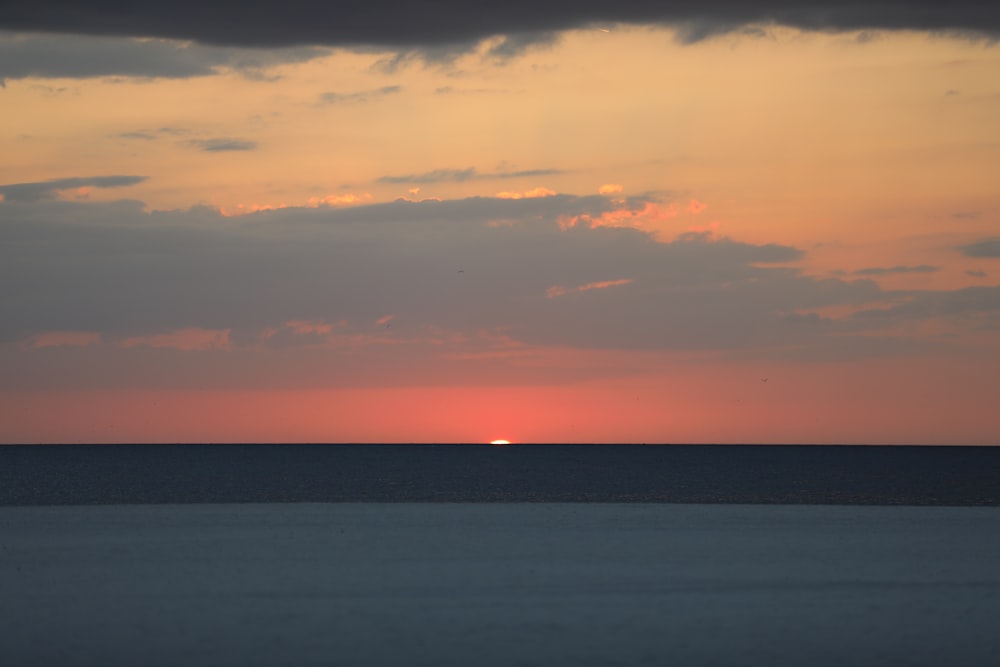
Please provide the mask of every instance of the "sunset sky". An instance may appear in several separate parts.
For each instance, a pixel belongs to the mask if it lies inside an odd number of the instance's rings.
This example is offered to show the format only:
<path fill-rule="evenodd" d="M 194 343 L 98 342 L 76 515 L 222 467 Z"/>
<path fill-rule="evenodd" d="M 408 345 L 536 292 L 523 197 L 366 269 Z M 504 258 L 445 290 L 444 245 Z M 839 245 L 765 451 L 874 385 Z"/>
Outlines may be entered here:
<path fill-rule="evenodd" d="M 150 3 L 40 0 L 0 10 L 0 442 L 550 442 L 861 443 L 1000 444 L 1000 44 L 1000 7 L 993 3 L 799 1 L 416 3 L 403 0 Z"/>

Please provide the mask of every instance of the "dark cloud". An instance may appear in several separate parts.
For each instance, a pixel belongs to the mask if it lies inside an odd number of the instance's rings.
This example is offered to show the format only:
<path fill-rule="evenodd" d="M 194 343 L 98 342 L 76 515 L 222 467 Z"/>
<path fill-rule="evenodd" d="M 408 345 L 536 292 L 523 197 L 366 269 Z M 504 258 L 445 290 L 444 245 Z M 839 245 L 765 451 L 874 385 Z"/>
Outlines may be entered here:
<path fill-rule="evenodd" d="M 518 56 L 528 50 L 552 46 L 558 41 L 558 34 L 554 32 L 525 32 L 506 35 L 497 43 L 488 49 L 486 55 L 496 60 L 505 61 Z"/>
<path fill-rule="evenodd" d="M 81 78 L 109 76 L 163 78 L 183 78 L 215 74 L 222 68 L 229 68 L 259 78 L 265 69 L 284 63 L 304 61 L 327 54 L 327 48 L 299 47 L 263 51 L 250 49 L 211 47 L 173 41 L 118 38 L 97 38 L 77 35 L 59 36 L 41 34 L 17 35 L 0 33 L 0 81 L 30 77 L 53 78 Z"/>
<path fill-rule="evenodd" d="M 989 275 L 985 272 L 980 270 L 968 270 L 964 272 L 969 276 L 977 278 L 985 278 Z"/>
<path fill-rule="evenodd" d="M 134 185 L 146 180 L 146 176 L 118 175 L 83 177 L 56 179 L 46 181 L 0 185 L 0 194 L 5 202 L 35 202 L 54 197 L 58 191 L 84 187 L 101 188 L 110 188 Z"/>
<path fill-rule="evenodd" d="M 396 184 L 423 184 L 443 182 L 461 182 L 470 180 L 476 177 L 476 172 L 475 168 L 470 167 L 465 169 L 439 169 L 419 174 L 399 175 L 392 176 L 392 175 L 383 176 L 377 179 L 378 182 Z"/>
<path fill-rule="evenodd" d="M 188 144 L 202 151 L 211 152 L 249 151 L 257 148 L 257 144 L 255 141 L 235 138 L 210 138 L 204 139 L 189 140 Z"/>
<path fill-rule="evenodd" d="M 958 248 L 962 254 L 968 257 L 985 258 L 1000 258 L 1000 237 L 995 238 L 990 238 L 962 246 Z"/>
<path fill-rule="evenodd" d="M 922 265 L 910 266 L 898 265 L 891 267 L 873 267 L 856 270 L 852 272 L 852 275 L 863 276 L 877 276 L 893 274 L 922 273 L 928 273 L 940 271 L 940 267 L 928 265 Z"/>
<path fill-rule="evenodd" d="M 391 85 L 372 90 L 347 93 L 328 92 L 324 93 L 320 96 L 320 101 L 325 104 L 360 103 L 367 102 L 379 97 L 401 93 L 402 87 L 398 85 Z"/>
<path fill-rule="evenodd" d="M 561 174 L 566 172 L 558 169 L 539 169 L 480 173 L 473 167 L 462 169 L 440 169 L 418 174 L 398 175 L 389 175 L 378 178 L 376 182 L 395 184 L 426 184 L 442 182 L 462 182 L 472 180 L 496 180 L 545 176 Z"/>
<path fill-rule="evenodd" d="M 317 3 L 312 0 L 177 0 L 171 3 L 94 0 L 38 0 L 28 3 L 8 3 L 0 14 L 0 27 L 13 30 L 110 35 L 165 37 L 206 43 L 247 46 L 319 45 L 379 45 L 393 49 L 475 42 L 494 35 L 542 35 L 554 31 L 590 25 L 663 23 L 682 26 L 689 41 L 750 25 L 773 23 L 818 30 L 890 29 L 1000 31 L 1000 4 L 978 0 L 884 0 L 880 2 L 859 2 L 852 0 L 713 0 L 687 1 L 621 0 L 614 2 L 591 0 L 545 0 L 529 2 L 467 2 L 463 0 L 443 0 L 432 3 L 414 3 L 409 0 L 373 0 L 351 3 Z"/>
<path fill-rule="evenodd" d="M 622 203 L 603 196 L 559 196 L 514 200 L 478 197 L 441 201 L 400 201 L 347 208 L 288 208 L 227 219 L 210 209 L 145 213 L 140 202 L 92 204 L 58 201 L 30 205 L 13 202 L 0 207 L 0 302 L 5 304 L 0 340 L 17 341 L 45 331 L 89 331 L 111 341 L 196 327 L 232 331 L 232 340 L 261 341 L 264 331 L 280 329 L 292 321 L 336 323 L 349 336 L 392 314 L 391 336 L 407 338 L 432 330 L 466 338 L 493 331 L 530 345 L 631 349 L 701 349 L 744 353 L 792 348 L 805 357 L 813 345 L 827 358 L 835 347 L 852 348 L 852 334 L 888 326 L 874 317 L 846 323 L 817 315 L 824 307 L 900 301 L 917 293 L 885 293 L 871 280 L 816 279 L 781 264 L 803 257 L 800 249 L 774 244 L 759 245 L 689 233 L 664 243 L 635 228 L 590 226 L 606 212 L 641 211 L 648 199 Z M 306 340 L 291 331 L 274 340 Z"/>
<path fill-rule="evenodd" d="M 903 321 L 924 320 L 932 318 L 961 318 L 967 323 L 985 325 L 994 328 L 1000 326 L 1000 285 L 971 287 L 950 291 L 926 291 L 909 293 L 901 303 L 887 308 L 880 308 L 864 311 L 855 316 L 859 319 L 878 319 L 892 321 Z"/>

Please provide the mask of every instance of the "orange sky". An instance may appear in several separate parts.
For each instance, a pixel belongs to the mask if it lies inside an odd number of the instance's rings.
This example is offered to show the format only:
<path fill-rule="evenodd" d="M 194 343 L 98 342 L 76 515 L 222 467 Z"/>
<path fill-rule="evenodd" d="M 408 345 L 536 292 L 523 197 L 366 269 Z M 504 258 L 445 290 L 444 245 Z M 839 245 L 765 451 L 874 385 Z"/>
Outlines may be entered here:
<path fill-rule="evenodd" d="M 318 441 L 481 442 L 903 442 L 997 444 L 1000 343 L 1000 52 L 985 41 L 906 31 L 814 33 L 779 27 L 682 44 L 670 28 L 618 27 L 564 31 L 557 41 L 500 61 L 487 54 L 491 41 L 450 61 L 386 63 L 391 54 L 335 49 L 250 71 L 229 65 L 199 76 L 11 76 L 0 91 L 0 223 L 5 324 L 0 337 L 0 442 Z M 22 36 L 0 33 L 13 53 Z"/>

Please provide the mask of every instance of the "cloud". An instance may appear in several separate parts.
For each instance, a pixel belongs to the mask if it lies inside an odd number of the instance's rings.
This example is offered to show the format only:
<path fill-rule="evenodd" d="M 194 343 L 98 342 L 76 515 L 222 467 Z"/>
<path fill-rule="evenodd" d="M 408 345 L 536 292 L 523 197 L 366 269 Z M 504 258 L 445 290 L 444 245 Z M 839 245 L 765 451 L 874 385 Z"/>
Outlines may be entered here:
<path fill-rule="evenodd" d="M 959 251 L 966 257 L 987 258 L 1000 258 L 1000 237 L 994 237 L 985 239 L 959 247 Z"/>
<path fill-rule="evenodd" d="M 558 41 L 558 34 L 551 31 L 543 32 L 518 32 L 506 35 L 488 48 L 485 55 L 489 58 L 502 62 L 510 60 L 519 56 L 530 50 L 554 46 Z"/>
<path fill-rule="evenodd" d="M 953 30 L 995 34 L 1000 30 L 1000 6 L 980 0 L 956 0 L 948 3 L 913 0 L 886 0 L 872 4 L 841 0 L 703 0 L 699 2 L 656 2 L 649 0 L 626 0 L 610 3 L 597 0 L 469 3 L 462 0 L 448 0 L 416 6 L 408 0 L 372 0 L 363 3 L 318 5 L 310 0 L 227 0 L 207 3 L 200 0 L 178 0 L 168 5 L 135 0 L 111 3 L 100 0 L 38 0 L 8 6 L 0 15 L 0 29 L 54 33 L 157 37 L 243 47 L 283 47 L 297 45 L 353 46 L 372 45 L 396 49 L 474 44 L 493 35 L 516 36 L 509 44 L 506 40 L 495 47 L 500 57 L 524 44 L 543 43 L 551 32 L 575 28 L 617 24 L 659 24 L 680 26 L 684 40 L 693 41 L 716 34 L 766 24 L 778 24 L 812 30 Z"/>
<path fill-rule="evenodd" d="M 598 195 L 562 195 L 536 198 L 508 199 L 477 197 L 455 200 L 367 204 L 346 208 L 287 208 L 228 218 L 208 208 L 169 212 L 144 212 L 140 202 L 87 203 L 52 201 L 39 204 L 7 203 L 0 207 L 0 300 L 7 305 L 0 327 L 0 338 L 15 342 L 48 330 L 98 332 L 106 341 L 127 340 L 147 346 L 175 341 L 176 332 L 231 332 L 225 340 L 208 336 L 208 341 L 261 341 L 264 332 L 291 322 L 344 322 L 365 332 L 386 313 L 393 313 L 391 336 L 414 336 L 432 329 L 469 337 L 481 331 L 505 331 L 508 337 L 526 344 L 597 348 L 742 350 L 809 343 L 819 337 L 844 333 L 842 325 L 825 319 L 794 320 L 789 313 L 809 313 L 828 306 L 892 301 L 872 280 L 817 280 L 776 264 L 802 258 L 801 250 L 777 244 L 754 244 L 682 232 L 666 243 L 634 227 L 560 226 L 566 216 L 600 217 L 607 212 L 645 206 L 638 197 L 626 202 Z M 561 285 L 588 298 L 547 298 L 548 289 Z"/>
<path fill-rule="evenodd" d="M 900 265 L 890 267 L 871 267 L 853 271 L 851 275 L 862 276 L 879 276 L 893 274 L 930 273 L 939 271 L 940 267 L 925 265 L 908 266 Z"/>
<path fill-rule="evenodd" d="M 503 199 L 510 199 L 533 198 L 554 196 L 558 194 L 557 192 L 543 187 L 537 187 L 521 192 L 504 191 L 496 193 L 495 197 Z"/>
<path fill-rule="evenodd" d="M 982 211 L 957 211 L 952 214 L 953 218 L 961 220 L 970 220 L 979 219 L 982 215 Z"/>
<path fill-rule="evenodd" d="M 52 332 L 42 332 L 28 338 L 25 342 L 27 347 L 35 349 L 69 346 L 82 347 L 99 344 L 101 341 L 101 335 L 93 332 L 82 332 L 54 331 Z"/>
<path fill-rule="evenodd" d="M 965 274 L 971 277 L 980 278 L 985 278 L 989 275 L 985 272 L 980 270 L 965 270 Z"/>
<path fill-rule="evenodd" d="M 139 140 L 150 141 L 154 140 L 157 138 L 156 134 L 140 131 L 133 131 L 129 132 L 125 132 L 114 135 L 119 138 Z"/>
<path fill-rule="evenodd" d="M 466 169 L 439 169 L 419 174 L 415 174 L 391 176 L 383 176 L 377 179 L 378 182 L 396 184 L 423 184 L 443 182 L 461 182 L 476 178 L 476 169 L 471 167 Z"/>
<path fill-rule="evenodd" d="M 463 169 L 439 169 L 418 174 L 398 175 L 389 175 L 378 178 L 376 182 L 394 184 L 424 184 L 444 182 L 462 182 L 472 180 L 496 180 L 520 178 L 528 178 L 566 173 L 558 169 L 542 169 L 507 171 L 500 171 L 488 173 L 479 173 L 473 166 Z"/>
<path fill-rule="evenodd" d="M 55 197 L 57 193 L 61 191 L 82 188 L 110 188 L 134 185 L 145 181 L 147 177 L 143 176 L 123 175 L 112 175 L 110 176 L 84 177 L 65 178 L 39 182 L 34 182 L 0 185 L 0 201 L 13 202 L 35 202 Z"/>
<path fill-rule="evenodd" d="M 329 104 L 360 103 L 369 102 L 376 98 L 401 93 L 402 87 L 398 85 L 391 85 L 371 90 L 348 93 L 341 93 L 331 92 L 323 93 L 320 97 L 321 104 Z"/>
<path fill-rule="evenodd" d="M 750 243 L 683 231 L 681 222 L 669 237 L 628 226 L 560 225 L 569 216 L 598 220 L 612 211 L 642 211 L 650 199 L 560 194 L 547 197 L 516 199 L 477 197 L 439 201 L 398 201 L 346 207 L 289 207 L 227 218 L 207 206 L 177 211 L 145 211 L 141 202 L 9 201 L 0 206 L 0 386 L 65 386 L 74 382 L 180 382 L 299 383 L 305 378 L 339 385 L 436 381 L 469 382 L 483 363 L 519 382 L 542 373 L 544 357 L 554 349 L 704 351 L 718 355 L 819 360 L 914 350 L 922 323 L 946 320 L 959 331 L 1000 325 L 1000 285 L 947 291 L 889 291 L 868 278 L 819 279 L 785 264 L 803 257 L 803 251 L 786 245 Z"/>
<path fill-rule="evenodd" d="M 971 287 L 950 291 L 928 291 L 911 293 L 900 303 L 889 307 L 864 310 L 857 314 L 858 319 L 878 319 L 890 321 L 908 322 L 938 318 L 961 318 L 971 325 L 985 325 L 995 329 L 1000 327 L 1000 285 Z"/>
<path fill-rule="evenodd" d="M 186 143 L 202 151 L 209 152 L 249 151 L 257 148 L 257 143 L 251 140 L 232 138 L 212 138 L 208 139 L 203 139 L 191 140 Z"/>
<path fill-rule="evenodd" d="M 36 34 L 20 35 L 0 32 L 0 79 L 47 78 L 84 78 L 110 76 L 156 78 L 183 78 L 212 75 L 224 69 L 230 69 L 255 78 L 266 78 L 263 73 L 276 65 L 305 61 L 329 54 L 329 49 L 306 46 L 265 50 L 203 46 L 198 44 L 163 39 L 141 40 L 124 37 L 95 37 L 89 36 Z"/>
<path fill-rule="evenodd" d="M 562 286 L 552 286 L 546 290 L 546 297 L 551 299 L 574 293 L 584 292 L 597 289 L 605 289 L 617 286 L 626 285 L 632 283 L 632 279 L 616 279 L 614 280 L 597 281 L 571 288 L 567 288 Z"/>
<path fill-rule="evenodd" d="M 521 91 L 514 91 L 506 89 L 492 88 L 458 88 L 449 85 L 435 88 L 433 92 L 437 95 L 465 95 L 488 94 L 500 94 L 504 95 L 511 94 Z"/>
<path fill-rule="evenodd" d="M 213 330 L 197 328 L 188 328 L 159 334 L 129 337 L 119 344 L 125 348 L 140 346 L 145 346 L 155 348 L 170 348 L 185 351 L 220 349 L 229 349 L 231 330 Z"/>

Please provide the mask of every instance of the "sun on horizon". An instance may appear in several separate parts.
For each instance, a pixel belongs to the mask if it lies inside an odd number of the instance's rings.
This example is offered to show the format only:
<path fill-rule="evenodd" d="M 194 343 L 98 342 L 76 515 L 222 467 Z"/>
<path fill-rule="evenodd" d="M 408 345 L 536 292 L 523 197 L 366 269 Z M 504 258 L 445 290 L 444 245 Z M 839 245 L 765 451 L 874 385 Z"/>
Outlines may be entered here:
<path fill-rule="evenodd" d="M 511 444 L 509 440 L 503 439 L 494 439 L 496 440 L 492 440 L 489 444 L 496 446 L 500 446 L 507 445 Z"/>

